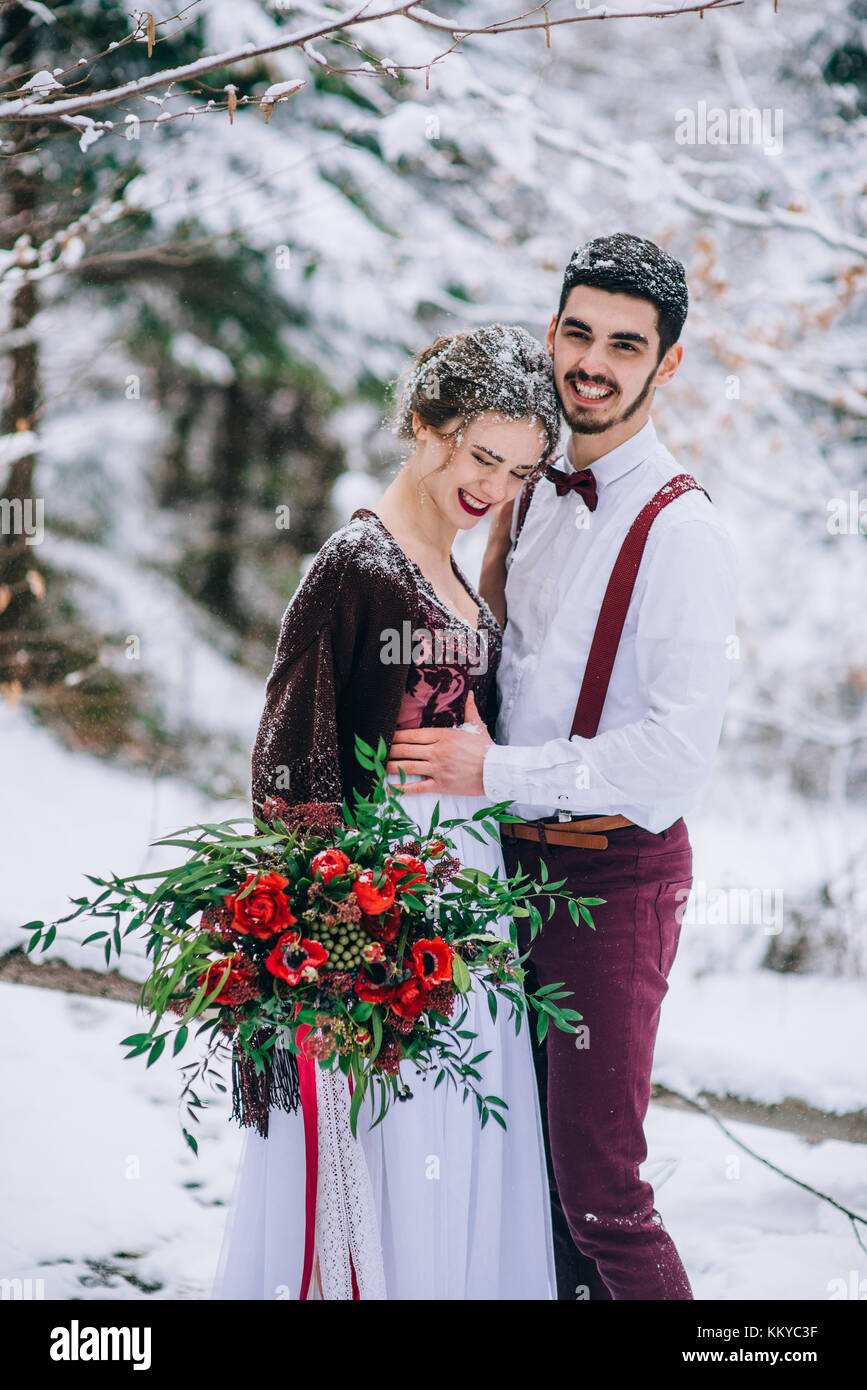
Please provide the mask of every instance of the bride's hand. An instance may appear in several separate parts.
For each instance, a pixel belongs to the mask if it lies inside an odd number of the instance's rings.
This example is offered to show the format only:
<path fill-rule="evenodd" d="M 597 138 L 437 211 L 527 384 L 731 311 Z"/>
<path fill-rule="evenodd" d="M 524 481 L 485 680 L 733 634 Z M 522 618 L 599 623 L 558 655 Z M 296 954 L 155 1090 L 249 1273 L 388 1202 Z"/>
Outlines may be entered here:
<path fill-rule="evenodd" d="M 398 792 L 409 795 L 421 792 L 448 793 L 467 796 L 484 795 L 483 764 L 488 749 L 494 745 L 478 712 L 472 692 L 466 700 L 465 721 L 474 727 L 467 729 L 443 728 L 423 728 L 398 731 L 388 751 L 387 772 L 398 772 L 401 768 L 407 773 L 420 773 L 425 780 L 393 788 Z"/>

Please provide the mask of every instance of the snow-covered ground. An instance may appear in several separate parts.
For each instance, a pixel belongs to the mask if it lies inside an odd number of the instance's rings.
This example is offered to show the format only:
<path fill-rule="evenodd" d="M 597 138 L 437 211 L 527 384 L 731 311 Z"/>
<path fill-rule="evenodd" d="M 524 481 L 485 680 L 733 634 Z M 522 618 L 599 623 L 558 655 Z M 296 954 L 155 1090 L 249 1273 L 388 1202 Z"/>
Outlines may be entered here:
<path fill-rule="evenodd" d="M 137 1297 L 147 1292 L 162 1298 L 207 1297 L 242 1137 L 222 1096 L 201 1121 L 200 1157 L 196 1157 L 183 1141 L 176 1103 L 180 1086 L 176 1065 L 134 1066 L 118 1043 L 143 1021 L 134 1005 L 11 984 L 0 985 L 4 1021 L 2 1070 L 6 1116 L 3 1155 L 2 1277 L 43 1278 L 45 1299 Z M 192 1060 L 186 1049 L 177 1062 Z"/>
<path fill-rule="evenodd" d="M 686 961 L 681 960 L 671 974 L 669 994 L 663 1008 L 655 1055 L 653 1080 L 693 1097 L 700 1089 L 719 1095 L 727 1093 L 770 1105 L 791 1096 L 827 1113 L 843 1113 L 867 1109 L 867 1076 L 863 1065 L 867 1050 L 867 1013 L 862 982 L 766 972 L 748 972 L 695 978 L 687 973 Z"/>
<path fill-rule="evenodd" d="M 48 1299 L 208 1298 L 242 1142 L 242 1132 L 229 1120 L 227 1099 L 218 1096 L 201 1121 L 199 1158 L 184 1145 L 177 1116 L 177 1065 L 164 1058 L 148 1071 L 142 1059 L 125 1060 L 119 1040 L 137 1027 L 134 1005 L 2 983 L 0 1004 L 6 1024 L 1 1048 L 6 1135 L 0 1178 L 0 1277 L 43 1280 L 32 1287 Z M 653 1106 L 648 1121 L 649 1156 L 643 1172 L 656 1185 L 659 1209 L 683 1256 L 697 1299 L 825 1299 L 867 1277 L 867 1259 L 857 1246 L 845 1217 L 743 1154 L 706 1119 Z M 862 1147 L 834 1142 L 811 1145 L 787 1135 L 736 1123 L 730 1129 L 768 1159 L 855 1209 L 867 1210 L 867 1180 Z"/>
<path fill-rule="evenodd" d="M 54 734 L 38 726 L 21 705 L 14 708 L 0 706 L 0 738 L 5 794 L 0 802 L 0 837 L 6 869 L 0 916 L 0 952 L 27 942 L 20 926 L 34 919 L 50 921 L 72 910 L 70 899 L 98 892 L 84 875 L 104 876 L 111 871 L 123 876 L 149 871 L 176 861 L 178 850 L 149 848 L 151 842 L 181 827 L 203 821 L 249 815 L 249 805 L 238 801 L 212 801 L 175 777 L 152 777 L 115 767 L 91 754 L 66 749 Z M 78 920 L 59 929 L 65 940 L 52 952 L 74 965 L 100 969 L 104 958 L 93 946 L 81 948 L 66 936 L 84 939 L 94 927 Z M 137 974 L 136 946 L 124 951 L 123 973 L 143 979 L 148 972 L 141 953 L 142 973 Z M 260 690 L 252 720 L 261 712 Z M 248 677 L 249 686 L 255 690 L 257 683 Z"/>

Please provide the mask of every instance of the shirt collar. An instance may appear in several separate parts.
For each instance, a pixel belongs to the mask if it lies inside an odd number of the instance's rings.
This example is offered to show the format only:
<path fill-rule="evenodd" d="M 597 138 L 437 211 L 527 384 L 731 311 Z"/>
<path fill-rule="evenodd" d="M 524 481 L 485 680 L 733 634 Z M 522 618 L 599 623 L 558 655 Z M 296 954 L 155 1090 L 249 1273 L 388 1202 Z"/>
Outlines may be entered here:
<path fill-rule="evenodd" d="M 656 447 L 657 437 L 651 418 L 638 432 L 623 443 L 602 456 L 589 466 L 596 480 L 597 487 L 603 487 L 630 471 L 648 458 Z M 575 471 L 570 455 L 572 436 L 570 435 L 565 448 L 563 457 L 569 466 L 569 471 Z"/>

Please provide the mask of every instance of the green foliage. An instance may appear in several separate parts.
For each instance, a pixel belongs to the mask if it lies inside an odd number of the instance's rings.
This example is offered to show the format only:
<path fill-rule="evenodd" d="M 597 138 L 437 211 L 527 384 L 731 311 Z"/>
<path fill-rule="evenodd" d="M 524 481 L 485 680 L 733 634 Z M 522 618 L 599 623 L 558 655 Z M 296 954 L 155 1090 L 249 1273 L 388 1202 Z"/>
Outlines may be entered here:
<path fill-rule="evenodd" d="M 322 997 L 318 983 L 299 985 L 288 999 L 274 976 L 272 993 L 261 994 L 237 1011 L 216 1002 L 229 978 L 233 949 L 198 919 L 202 911 L 230 897 L 243 902 L 260 874 L 276 870 L 290 881 L 286 889 L 297 917 L 307 907 L 312 880 L 308 867 L 312 854 L 329 845 L 346 852 L 351 862 L 372 867 L 376 880 L 390 846 L 417 838 L 418 830 L 385 775 L 386 743 L 381 737 L 375 749 L 357 736 L 356 757 L 374 776 L 373 790 L 366 796 L 356 793 L 352 816 L 325 838 L 257 818 L 243 818 L 183 827 L 153 843 L 186 851 L 183 863 L 126 877 L 85 875 L 101 892 L 71 900 L 75 910 L 54 923 L 29 922 L 27 952 L 50 949 L 59 925 L 83 915 L 112 922 L 84 939 L 103 948 L 106 962 L 122 954 L 125 939 L 133 933 L 144 937 L 152 968 L 138 1001 L 151 1017 L 150 1028 L 122 1039 L 127 1058 L 146 1056 L 148 1068 L 168 1051 L 176 1058 L 187 1044 L 194 1024 L 197 1038 L 209 1035 L 205 1060 L 182 1068 L 188 1075 L 181 1097 L 194 1124 L 203 1103 L 191 1084 L 201 1075 L 226 1090 L 210 1061 L 225 1039 L 224 1026 L 229 1018 L 236 1042 L 260 1072 L 280 1030 L 283 1044 L 297 1053 L 297 1028 L 314 1024 L 321 1009 L 370 1035 L 320 1065 L 340 1068 L 353 1082 L 351 1121 L 354 1133 L 362 1105 L 375 1082 L 379 1090 L 378 1124 L 402 1089 L 398 1077 L 376 1069 L 387 1025 L 383 1007 L 368 1000 Z M 402 917 L 395 959 L 403 959 L 411 920 L 416 922 L 416 939 L 433 932 L 451 947 L 451 984 L 458 999 L 482 991 L 495 1022 L 501 1005 L 509 1009 L 518 1032 L 528 1008 L 536 1013 L 536 1037 L 543 1038 L 550 1024 L 573 1033 L 582 1016 L 564 1003 L 571 993 L 556 982 L 525 993 L 525 956 L 518 955 L 514 918 L 528 917 L 532 937 L 545 928 L 534 897 L 554 908 L 556 897 L 565 897 L 575 926 L 594 925 L 589 907 L 602 899 L 574 899 L 519 872 L 509 879 L 464 866 L 446 884 L 428 879 L 402 891 Z M 467 1007 L 454 1022 L 432 1010 L 402 1040 L 402 1053 L 423 1071 L 436 1071 L 436 1084 L 452 1085 L 476 1099 L 483 1127 L 491 1118 L 505 1127 L 499 1098 L 482 1095 L 478 1067 L 488 1053 L 474 1050 L 478 1035 L 465 1026 Z M 498 839 L 498 819 L 510 820 L 503 803 L 481 809 L 468 818 L 440 821 L 436 805 L 425 839 L 441 838 L 453 850 L 448 830 L 459 826 L 479 839 Z M 328 885 L 339 897 L 349 891 L 350 876 L 338 875 Z M 271 948 L 243 938 L 255 958 Z M 185 1141 L 197 1152 L 194 1136 L 184 1127 Z M 175 1015 L 174 1028 L 166 1029 L 167 1015 Z M 497 928 L 509 922 L 508 939 Z"/>

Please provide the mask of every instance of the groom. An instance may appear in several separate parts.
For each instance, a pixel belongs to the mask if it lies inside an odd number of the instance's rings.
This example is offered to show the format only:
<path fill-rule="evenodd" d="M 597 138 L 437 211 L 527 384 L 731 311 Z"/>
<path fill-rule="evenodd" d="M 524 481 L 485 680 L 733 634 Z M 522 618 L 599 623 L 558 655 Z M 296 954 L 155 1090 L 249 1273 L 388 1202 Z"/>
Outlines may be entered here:
<path fill-rule="evenodd" d="M 593 911 L 596 930 L 574 925 L 563 899 L 532 945 L 529 987 L 563 980 L 584 1020 L 578 1037 L 552 1028 L 534 1051 L 548 1156 L 559 1299 L 688 1300 L 693 1295 L 680 1258 L 654 1207 L 653 1189 L 639 1178 L 654 1042 L 692 875 L 692 853 L 684 818 L 707 779 L 722 726 L 735 621 L 736 553 L 710 499 L 658 440 L 649 414 L 655 390 L 671 381 L 683 357 L 679 339 L 689 302 L 682 265 L 652 242 L 617 233 L 577 249 L 568 265 L 547 341 L 569 437 L 563 457 L 493 517 L 479 589 L 504 626 L 495 744 L 469 704 L 477 731 L 431 728 L 400 731 L 389 750 L 388 769 L 426 774 L 403 794 L 428 791 L 506 800 L 521 823 L 502 827 L 505 868 L 538 877 L 542 865 L 574 895 L 605 898 Z"/>

